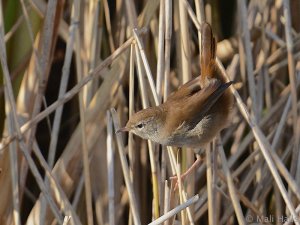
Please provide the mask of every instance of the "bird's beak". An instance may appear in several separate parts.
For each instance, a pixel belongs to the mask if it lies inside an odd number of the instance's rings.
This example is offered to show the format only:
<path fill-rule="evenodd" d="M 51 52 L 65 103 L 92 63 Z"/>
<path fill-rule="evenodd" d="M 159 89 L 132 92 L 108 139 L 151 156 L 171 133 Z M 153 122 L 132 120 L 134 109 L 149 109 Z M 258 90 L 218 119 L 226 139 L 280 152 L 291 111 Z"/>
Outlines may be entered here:
<path fill-rule="evenodd" d="M 127 132 L 130 130 L 130 129 L 126 127 L 123 127 L 119 129 L 114 133 Z"/>

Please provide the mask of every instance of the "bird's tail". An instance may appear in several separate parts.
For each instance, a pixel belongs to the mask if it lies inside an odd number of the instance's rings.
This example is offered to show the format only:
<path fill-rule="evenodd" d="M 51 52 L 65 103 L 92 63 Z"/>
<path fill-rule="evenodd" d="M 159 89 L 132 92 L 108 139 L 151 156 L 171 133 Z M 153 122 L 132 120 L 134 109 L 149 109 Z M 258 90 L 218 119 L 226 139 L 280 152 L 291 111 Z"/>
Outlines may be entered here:
<path fill-rule="evenodd" d="M 201 73 L 202 78 L 205 79 L 206 77 L 209 78 L 213 77 L 214 75 L 216 52 L 216 43 L 215 39 L 213 35 L 211 26 L 207 23 L 202 23 L 201 26 L 201 51 L 200 55 Z"/>

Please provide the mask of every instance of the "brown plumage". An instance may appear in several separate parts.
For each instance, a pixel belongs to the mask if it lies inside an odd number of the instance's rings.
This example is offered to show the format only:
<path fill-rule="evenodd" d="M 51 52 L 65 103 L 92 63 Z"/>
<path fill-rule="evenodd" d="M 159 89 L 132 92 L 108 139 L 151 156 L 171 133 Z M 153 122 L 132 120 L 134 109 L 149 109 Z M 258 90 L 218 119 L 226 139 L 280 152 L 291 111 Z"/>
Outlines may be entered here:
<path fill-rule="evenodd" d="M 130 131 L 143 138 L 166 145 L 182 147 L 201 147 L 210 142 L 217 134 L 221 130 L 228 124 L 228 119 L 233 103 L 233 98 L 228 89 L 232 82 L 225 82 L 225 77 L 218 71 L 215 60 L 216 48 L 216 43 L 209 24 L 203 23 L 201 29 L 201 44 L 202 49 L 200 58 L 201 66 L 201 75 L 178 88 L 178 90 L 169 96 L 168 100 L 164 103 L 158 106 L 145 109 L 138 112 L 131 117 L 124 128 L 121 128 L 120 131 Z"/>

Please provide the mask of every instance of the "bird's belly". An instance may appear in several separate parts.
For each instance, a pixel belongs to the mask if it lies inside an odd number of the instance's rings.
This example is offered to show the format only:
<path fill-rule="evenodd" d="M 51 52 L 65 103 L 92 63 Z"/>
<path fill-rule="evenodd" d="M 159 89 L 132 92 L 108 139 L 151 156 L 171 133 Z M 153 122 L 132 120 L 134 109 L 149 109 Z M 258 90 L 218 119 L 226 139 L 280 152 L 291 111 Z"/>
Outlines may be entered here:
<path fill-rule="evenodd" d="M 221 118 L 216 115 L 214 116 L 210 115 L 205 117 L 192 129 L 186 129 L 183 125 L 182 130 L 178 130 L 168 139 L 168 143 L 165 144 L 172 146 L 185 147 L 197 148 L 202 147 L 203 147 L 211 141 L 217 135 L 219 131 L 225 127 L 227 122 L 226 120 L 221 120 Z"/>

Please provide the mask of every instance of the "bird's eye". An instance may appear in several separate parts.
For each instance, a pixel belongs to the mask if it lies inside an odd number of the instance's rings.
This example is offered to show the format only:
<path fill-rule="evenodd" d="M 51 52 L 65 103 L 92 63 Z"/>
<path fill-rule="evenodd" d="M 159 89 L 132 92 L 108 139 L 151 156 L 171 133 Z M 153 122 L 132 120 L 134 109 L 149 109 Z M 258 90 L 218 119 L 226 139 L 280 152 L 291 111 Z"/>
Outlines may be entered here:
<path fill-rule="evenodd" d="M 136 125 L 136 128 L 140 129 L 144 127 L 144 124 L 142 123 L 140 123 Z"/>

